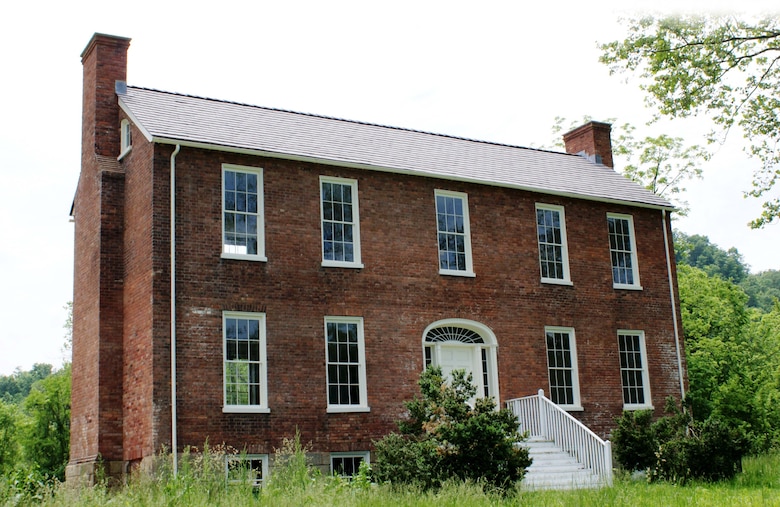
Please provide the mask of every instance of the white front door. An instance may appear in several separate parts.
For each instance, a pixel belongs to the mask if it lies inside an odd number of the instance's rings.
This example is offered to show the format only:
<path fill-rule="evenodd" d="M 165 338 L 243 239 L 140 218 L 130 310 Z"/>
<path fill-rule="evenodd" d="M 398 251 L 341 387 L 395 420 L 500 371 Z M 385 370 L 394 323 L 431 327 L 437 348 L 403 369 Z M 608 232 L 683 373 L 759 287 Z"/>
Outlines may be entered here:
<path fill-rule="evenodd" d="M 480 355 L 480 347 L 472 345 L 455 345 L 441 344 L 438 348 L 438 359 L 443 375 L 451 380 L 453 370 L 461 369 L 472 375 L 472 383 L 476 386 L 478 395 L 481 397 L 484 391 Z"/>

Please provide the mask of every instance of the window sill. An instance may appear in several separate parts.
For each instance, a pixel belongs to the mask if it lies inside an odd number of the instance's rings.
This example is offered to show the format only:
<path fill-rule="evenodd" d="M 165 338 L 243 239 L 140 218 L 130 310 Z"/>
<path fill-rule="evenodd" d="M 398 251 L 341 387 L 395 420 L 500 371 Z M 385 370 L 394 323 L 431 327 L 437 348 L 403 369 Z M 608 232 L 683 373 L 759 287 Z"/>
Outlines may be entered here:
<path fill-rule="evenodd" d="M 231 406 L 223 406 L 222 412 L 225 413 L 270 413 L 270 408 L 266 407 L 254 406 L 233 405 Z"/>
<path fill-rule="evenodd" d="M 469 277 L 473 278 L 477 275 L 472 271 L 462 271 L 448 270 L 444 270 L 440 269 L 439 272 L 440 275 L 452 276 L 465 277 Z"/>
<path fill-rule="evenodd" d="M 542 284 L 558 285 L 565 286 L 573 286 L 573 282 L 569 280 L 553 279 L 546 278 L 542 278 L 541 281 Z"/>
<path fill-rule="evenodd" d="M 366 406 L 327 406 L 327 413 L 353 413 L 370 412 L 370 408 Z"/>
<path fill-rule="evenodd" d="M 125 150 L 121 152 L 117 158 L 118 161 L 120 161 L 132 150 L 132 146 L 128 147 Z"/>
<path fill-rule="evenodd" d="M 584 408 L 582 406 L 578 405 L 559 405 L 559 409 L 560 408 L 565 411 L 570 412 L 584 412 Z"/>
<path fill-rule="evenodd" d="M 654 406 L 650 404 L 632 405 L 624 404 L 623 409 L 625 411 L 647 410 L 654 410 Z"/>
<path fill-rule="evenodd" d="M 360 269 L 364 268 L 364 264 L 357 262 L 345 262 L 335 261 L 323 260 L 321 264 L 322 267 L 351 268 L 349 269 Z"/>
<path fill-rule="evenodd" d="M 240 260 L 258 262 L 267 262 L 267 257 L 263 255 L 245 255 L 241 254 L 227 253 L 223 252 L 221 255 L 222 260 L 223 259 Z"/>
<path fill-rule="evenodd" d="M 619 284 L 613 283 L 613 287 L 614 289 L 625 290 L 629 290 L 640 291 L 644 288 L 640 285 L 635 285 Z"/>

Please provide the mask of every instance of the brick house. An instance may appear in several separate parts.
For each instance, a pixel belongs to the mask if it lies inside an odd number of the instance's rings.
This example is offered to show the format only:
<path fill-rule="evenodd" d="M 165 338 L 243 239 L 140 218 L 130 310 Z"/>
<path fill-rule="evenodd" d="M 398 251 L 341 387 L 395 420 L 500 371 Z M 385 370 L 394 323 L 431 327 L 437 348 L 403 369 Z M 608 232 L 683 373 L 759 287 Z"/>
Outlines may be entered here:
<path fill-rule="evenodd" d="M 73 378 L 70 478 L 90 477 L 100 459 L 114 476 L 147 464 L 159 449 L 222 443 L 247 451 L 255 466 L 267 468 L 274 449 L 298 429 L 320 467 L 349 469 L 370 456 L 373 441 L 394 429 L 426 363 L 472 371 L 480 395 L 494 396 L 500 403 L 545 389 L 551 399 L 601 436 L 609 435 L 615 417 L 625 409 L 654 408 L 660 414 L 666 396 L 681 397 L 686 383 L 668 203 L 611 169 L 610 125 L 593 122 L 566 134 L 564 154 L 189 96 L 126 85 L 127 38 L 95 34 L 82 54 L 84 75 L 82 167 L 72 213 L 75 223 Z"/>

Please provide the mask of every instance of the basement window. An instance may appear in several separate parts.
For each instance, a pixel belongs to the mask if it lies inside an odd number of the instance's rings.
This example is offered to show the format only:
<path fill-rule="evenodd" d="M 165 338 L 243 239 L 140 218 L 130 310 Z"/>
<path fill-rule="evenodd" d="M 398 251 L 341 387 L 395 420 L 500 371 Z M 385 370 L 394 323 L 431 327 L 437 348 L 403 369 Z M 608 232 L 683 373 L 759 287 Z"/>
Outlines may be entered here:
<path fill-rule="evenodd" d="M 226 456 L 226 475 L 229 484 L 251 484 L 252 487 L 258 488 L 263 486 L 265 479 L 268 475 L 268 455 L 248 455 Z"/>
<path fill-rule="evenodd" d="M 369 463 L 369 452 L 365 451 L 366 452 L 346 453 L 338 452 L 332 453 L 330 458 L 331 462 L 331 473 L 346 478 L 351 478 L 358 473 L 361 463 Z"/>

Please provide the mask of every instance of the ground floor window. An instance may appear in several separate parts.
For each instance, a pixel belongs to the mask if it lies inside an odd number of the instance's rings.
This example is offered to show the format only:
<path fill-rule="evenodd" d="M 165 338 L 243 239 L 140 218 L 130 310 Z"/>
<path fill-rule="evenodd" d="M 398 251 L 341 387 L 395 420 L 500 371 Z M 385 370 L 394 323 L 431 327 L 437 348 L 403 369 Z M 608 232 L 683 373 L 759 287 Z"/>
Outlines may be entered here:
<path fill-rule="evenodd" d="M 365 358 L 363 328 L 363 319 L 359 317 L 338 317 L 330 316 L 325 318 L 326 369 L 328 412 L 351 411 L 368 411 L 365 363 Z"/>
<path fill-rule="evenodd" d="M 649 389 L 649 376 L 647 367 L 644 331 L 619 331 L 618 334 L 621 378 L 624 404 L 626 410 L 651 408 L 651 401 Z"/>
<path fill-rule="evenodd" d="M 550 399 L 555 403 L 566 409 L 575 409 L 580 407 L 580 398 L 578 380 L 576 346 L 574 329 L 561 327 L 545 327 Z"/>
<path fill-rule="evenodd" d="M 224 412 L 268 412 L 266 369 L 265 314 L 244 312 L 223 312 L 223 380 Z"/>

